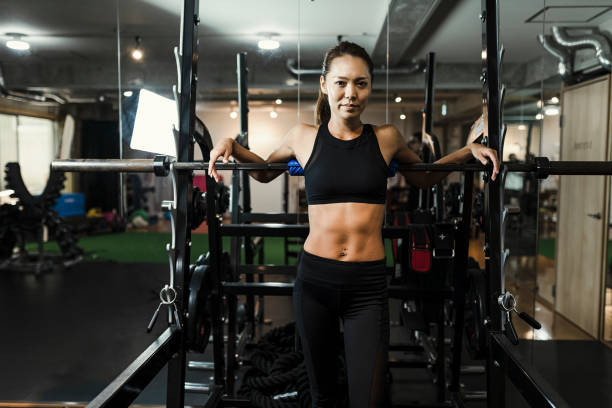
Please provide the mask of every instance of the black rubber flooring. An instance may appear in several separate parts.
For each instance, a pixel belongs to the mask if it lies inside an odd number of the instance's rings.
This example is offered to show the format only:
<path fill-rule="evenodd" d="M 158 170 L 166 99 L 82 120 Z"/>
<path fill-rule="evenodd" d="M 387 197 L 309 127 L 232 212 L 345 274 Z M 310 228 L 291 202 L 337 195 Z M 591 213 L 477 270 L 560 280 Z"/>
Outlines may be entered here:
<path fill-rule="evenodd" d="M 122 264 L 109 262 L 80 263 L 70 270 L 49 273 L 37 278 L 33 275 L 15 272 L 0 272 L 0 320 L 3 324 L 0 339 L 0 401 L 22 401 L 53 402 L 66 401 L 85 402 L 92 399 L 150 344 L 164 329 L 162 313 L 153 333 L 147 334 L 145 329 L 159 301 L 157 292 L 168 280 L 168 265 L 155 263 Z M 522 341 L 521 347 L 525 355 L 573 407 L 612 407 L 612 351 L 597 342 L 571 341 L 556 341 L 536 342 Z M 403 405 L 418 402 L 434 402 L 436 393 L 431 375 L 425 370 L 393 369 L 393 404 Z M 268 298 L 266 302 L 266 317 L 271 319 L 274 325 L 281 325 L 293 320 L 289 298 Z M 164 405 L 166 373 L 163 369 L 135 403 Z M 467 376 L 462 380 L 470 390 L 484 389 L 484 376 Z M 392 327 L 392 343 L 406 340 L 402 327 Z M 188 381 L 208 382 L 207 374 L 188 373 Z M 195 405 L 205 402 L 202 395 L 186 396 L 186 404 Z M 209 355 L 193 355 L 191 359 L 210 361 Z M 468 407 L 482 407 L 484 403 L 468 403 Z M 518 401 L 509 407 L 521 407 Z M 394 315 L 392 303 L 391 321 Z"/>
<path fill-rule="evenodd" d="M 0 318 L 4 325 L 0 355 L 2 366 L 0 377 L 0 399 L 4 401 L 14 400 L 27 401 L 89 401 L 111 381 L 164 330 L 162 318 L 150 334 L 146 334 L 146 327 L 159 301 L 156 293 L 168 279 L 168 266 L 161 264 L 124 264 L 101 262 L 97 263 L 82 263 L 69 270 L 45 274 L 38 278 L 33 275 L 14 272 L 3 272 L 0 276 L 0 296 L 4 307 L 0 308 Z M 152 397 L 146 402 L 155 402 L 159 398 Z"/>

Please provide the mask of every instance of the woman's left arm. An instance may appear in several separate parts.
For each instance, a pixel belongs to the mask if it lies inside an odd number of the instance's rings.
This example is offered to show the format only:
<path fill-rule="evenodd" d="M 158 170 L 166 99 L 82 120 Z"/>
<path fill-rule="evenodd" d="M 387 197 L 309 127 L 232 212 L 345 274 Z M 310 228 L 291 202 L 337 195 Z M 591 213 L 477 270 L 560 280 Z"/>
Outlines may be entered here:
<path fill-rule="evenodd" d="M 493 165 L 493 172 L 491 177 L 494 181 L 499 171 L 499 163 L 496 151 L 480 144 L 474 143 L 469 144 L 458 150 L 437 160 L 435 164 L 465 163 L 474 158 L 486 165 L 490 159 Z M 409 183 L 421 188 L 425 188 L 437 184 L 451 172 L 412 172 L 406 171 L 401 172 Z M 394 138 L 396 142 L 396 151 L 393 157 L 399 164 L 414 163 L 423 162 L 420 158 L 406 146 L 399 132 L 394 128 L 396 134 Z"/>

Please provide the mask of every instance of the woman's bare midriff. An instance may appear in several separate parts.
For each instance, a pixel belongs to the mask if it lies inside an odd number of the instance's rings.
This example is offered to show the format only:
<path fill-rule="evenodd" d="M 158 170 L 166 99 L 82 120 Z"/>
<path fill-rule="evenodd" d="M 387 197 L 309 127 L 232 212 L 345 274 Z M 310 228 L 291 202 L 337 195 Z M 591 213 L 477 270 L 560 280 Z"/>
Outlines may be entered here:
<path fill-rule="evenodd" d="M 344 261 L 370 261 L 383 259 L 385 254 L 382 236 L 382 226 L 384 218 L 384 204 L 355 203 L 349 202 L 347 203 L 339 203 L 308 205 L 310 231 L 304 245 L 304 250 L 312 254 L 326 258 Z"/>

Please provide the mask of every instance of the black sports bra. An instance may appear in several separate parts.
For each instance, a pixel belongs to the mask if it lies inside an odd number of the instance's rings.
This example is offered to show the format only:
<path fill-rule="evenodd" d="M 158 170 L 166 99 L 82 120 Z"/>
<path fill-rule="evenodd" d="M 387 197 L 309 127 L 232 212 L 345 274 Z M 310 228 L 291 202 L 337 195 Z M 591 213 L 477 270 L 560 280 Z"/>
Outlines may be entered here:
<path fill-rule="evenodd" d="M 304 168 L 306 195 L 308 204 L 320 204 L 344 202 L 355 202 L 385 204 L 388 167 L 382 155 L 376 135 L 371 125 L 364 123 L 361 135 L 355 139 L 347 140 L 341 140 L 331 135 L 326 124 L 319 127 L 311 155 Z"/>

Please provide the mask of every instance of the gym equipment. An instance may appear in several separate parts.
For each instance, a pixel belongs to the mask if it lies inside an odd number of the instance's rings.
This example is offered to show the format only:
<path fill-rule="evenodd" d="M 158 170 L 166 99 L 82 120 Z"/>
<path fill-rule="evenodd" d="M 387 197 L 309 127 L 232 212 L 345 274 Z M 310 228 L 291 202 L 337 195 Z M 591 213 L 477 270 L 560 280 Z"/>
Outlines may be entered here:
<path fill-rule="evenodd" d="M 207 195 L 201 191 L 198 187 L 193 187 L 192 197 L 191 230 L 198 228 L 206 218 L 206 203 Z M 217 200 L 216 207 L 221 215 L 229 208 L 230 197 L 229 196 L 229 189 L 222 181 L 214 184 L 214 191 L 212 196 Z"/>
<path fill-rule="evenodd" d="M 267 333 L 252 347 L 252 351 L 245 363 L 251 366 L 243 375 L 242 384 L 238 392 L 239 396 L 248 399 L 253 406 L 261 408 L 290 407 L 299 407 L 310 408 L 311 400 L 307 375 L 302 353 L 294 350 L 295 338 L 295 324 L 289 324 L 284 326 L 275 328 Z M 339 380 L 339 387 L 346 387 L 346 379 L 342 369 Z M 347 401 L 343 401 L 340 406 L 348 406 Z"/>
<path fill-rule="evenodd" d="M 468 290 L 466 300 L 465 330 L 467 339 L 467 349 L 471 358 L 477 360 L 486 359 L 486 329 L 483 323 L 487 315 L 486 306 L 486 282 L 483 270 L 473 268 L 468 270 Z"/>
<path fill-rule="evenodd" d="M 60 172 L 51 172 L 43 192 L 37 196 L 33 196 L 28 190 L 22 178 L 19 163 L 10 162 L 5 167 L 5 178 L 8 188 L 15 191 L 10 197 L 18 198 L 18 205 L 3 204 L 0 208 L 0 269 L 10 269 L 26 271 L 32 271 L 38 275 L 45 271 L 53 270 L 56 266 L 69 267 L 81 260 L 83 251 L 76 244 L 77 240 L 73 235 L 68 225 L 58 216 L 57 212 L 51 209 L 64 186 L 65 176 Z M 61 251 L 61 255 L 52 255 L 43 252 L 43 229 L 48 227 L 49 235 L 56 240 Z M 35 240 L 38 244 L 38 254 L 31 254 L 26 251 L 25 246 L 27 240 Z M 18 243 L 18 253 L 13 254 L 13 250 Z"/>
<path fill-rule="evenodd" d="M 147 172 L 162 176 L 168 175 L 171 162 L 169 156 L 159 156 L 155 159 L 78 159 L 53 161 L 51 167 L 53 171 L 74 172 Z M 550 161 L 545 157 L 536 157 L 533 162 L 500 162 L 500 173 L 509 172 L 535 173 L 538 179 L 544 179 L 551 175 L 606 175 L 612 172 L 612 163 L 605 161 L 600 162 L 592 161 Z M 490 173 L 491 165 L 484 165 L 480 163 L 447 164 L 413 163 L 398 166 L 399 171 L 407 171 L 423 172 L 427 171 L 442 172 L 468 171 Z M 219 162 L 214 165 L 219 170 L 287 170 L 287 163 L 225 163 Z M 178 161 L 172 162 L 174 169 L 180 173 L 187 173 L 198 170 L 207 170 L 209 165 L 207 161 L 199 162 L 185 162 Z M 155 160 L 159 160 L 159 164 L 155 164 Z"/>
<path fill-rule="evenodd" d="M 208 345 L 210 333 L 212 326 L 209 313 L 210 307 L 210 303 L 213 299 L 211 292 L 212 286 L 211 276 L 212 272 L 208 270 L 208 257 L 203 258 L 201 255 L 196 264 L 190 265 L 190 269 L 191 280 L 189 289 L 188 312 L 192 319 L 187 320 L 186 332 L 188 345 L 190 349 L 196 352 L 203 353 Z"/>

